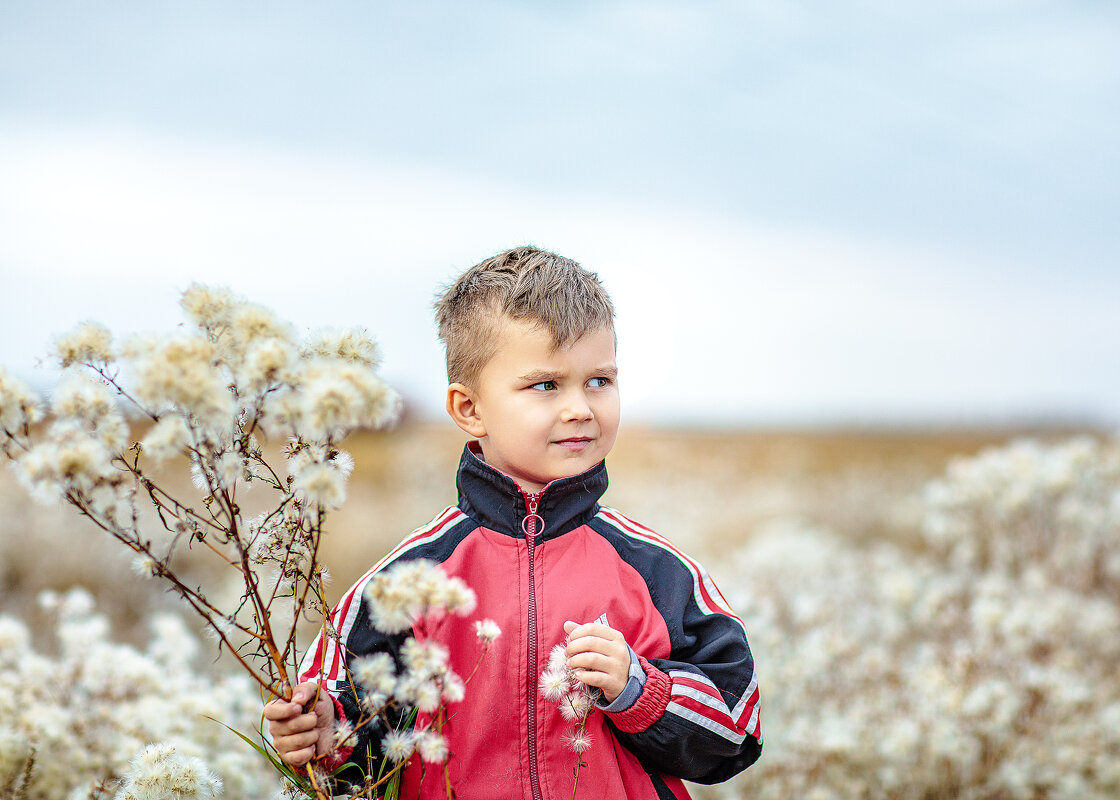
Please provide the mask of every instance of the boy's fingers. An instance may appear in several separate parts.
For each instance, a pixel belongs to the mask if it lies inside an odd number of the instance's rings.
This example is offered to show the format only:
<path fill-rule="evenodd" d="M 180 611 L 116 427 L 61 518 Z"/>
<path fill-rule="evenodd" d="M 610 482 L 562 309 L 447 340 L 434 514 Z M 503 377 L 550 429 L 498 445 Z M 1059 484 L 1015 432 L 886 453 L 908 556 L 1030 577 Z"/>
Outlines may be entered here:
<path fill-rule="evenodd" d="M 288 752 L 281 751 L 281 756 L 284 761 L 292 766 L 298 767 L 303 765 L 310 761 L 315 752 L 314 746 Z"/>
<path fill-rule="evenodd" d="M 611 641 L 623 641 L 624 638 L 620 632 L 606 625 L 597 622 L 580 624 L 569 621 L 564 623 L 565 632 L 570 640 L 590 636 L 594 636 Z"/>
<path fill-rule="evenodd" d="M 285 720 L 302 713 L 302 708 L 300 704 L 284 701 L 275 700 L 265 705 L 264 710 L 264 714 L 265 718 L 274 721 Z"/>
<path fill-rule="evenodd" d="M 286 719 L 274 720 L 270 721 L 270 732 L 275 736 L 288 736 L 314 730 L 317 726 L 317 716 L 311 712 Z"/>
<path fill-rule="evenodd" d="M 572 669 L 600 672 L 612 672 L 611 668 L 619 662 L 608 655 L 595 652 L 585 652 L 574 656 L 570 659 L 569 664 Z"/>

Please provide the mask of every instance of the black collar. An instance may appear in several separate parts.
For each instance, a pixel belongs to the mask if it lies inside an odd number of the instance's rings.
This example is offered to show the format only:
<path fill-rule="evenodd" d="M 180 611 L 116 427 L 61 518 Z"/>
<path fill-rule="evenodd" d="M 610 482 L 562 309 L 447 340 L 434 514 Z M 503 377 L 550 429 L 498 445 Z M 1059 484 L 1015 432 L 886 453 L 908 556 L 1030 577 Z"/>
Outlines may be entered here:
<path fill-rule="evenodd" d="M 460 509 L 484 527 L 519 538 L 524 538 L 522 523 L 527 514 L 526 495 L 513 479 L 483 461 L 475 441 L 464 447 L 456 478 Z M 537 512 L 544 522 L 543 534 L 536 541 L 547 540 L 563 534 L 589 521 L 599 510 L 598 501 L 609 485 L 604 461 L 580 474 L 552 481 L 542 490 Z"/>

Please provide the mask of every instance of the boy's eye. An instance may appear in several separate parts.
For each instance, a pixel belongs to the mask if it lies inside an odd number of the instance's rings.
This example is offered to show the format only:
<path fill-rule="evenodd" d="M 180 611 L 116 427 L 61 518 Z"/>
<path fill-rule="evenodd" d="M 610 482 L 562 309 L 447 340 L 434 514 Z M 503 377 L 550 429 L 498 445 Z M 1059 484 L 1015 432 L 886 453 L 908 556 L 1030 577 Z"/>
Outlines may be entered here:
<path fill-rule="evenodd" d="M 604 388 L 610 385 L 612 381 L 608 378 L 602 377 L 591 378 L 588 385 L 592 388 Z"/>
<path fill-rule="evenodd" d="M 550 391 L 555 389 L 556 385 L 554 381 L 543 381 L 532 385 L 528 388 L 543 391 Z"/>

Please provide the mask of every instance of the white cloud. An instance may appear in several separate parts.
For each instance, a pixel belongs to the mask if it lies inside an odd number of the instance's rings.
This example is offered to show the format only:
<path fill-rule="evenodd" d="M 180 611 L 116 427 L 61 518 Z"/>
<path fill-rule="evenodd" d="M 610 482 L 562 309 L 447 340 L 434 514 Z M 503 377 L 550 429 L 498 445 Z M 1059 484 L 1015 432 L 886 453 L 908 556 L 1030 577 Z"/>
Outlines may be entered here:
<path fill-rule="evenodd" d="M 444 376 L 429 305 L 435 289 L 470 264 L 508 246 L 529 241 L 571 256 L 600 273 L 617 302 L 625 408 L 633 416 L 679 421 L 899 420 L 920 418 L 1090 412 L 1114 417 L 1120 403 L 1120 371 L 1101 369 L 1120 345 L 1109 300 L 1120 286 L 1069 285 L 1059 275 L 1016 280 L 1000 265 L 958 253 L 921 251 L 905 242 L 871 242 L 814 230 L 764 229 L 739 220 L 696 217 L 686 208 L 620 206 L 609 198 L 525 191 L 521 186 L 463 178 L 415 165 L 335 158 L 300 151 L 190 144 L 116 130 L 51 134 L 29 129 L 0 135 L 0 172 L 6 179 L 0 202 L 0 260 L 6 303 L 0 326 L 0 362 L 27 372 L 50 335 L 83 318 L 98 318 L 118 331 L 162 327 L 177 319 L 176 293 L 192 280 L 225 283 L 304 326 L 364 324 L 383 342 L 387 377 L 437 415 Z"/>

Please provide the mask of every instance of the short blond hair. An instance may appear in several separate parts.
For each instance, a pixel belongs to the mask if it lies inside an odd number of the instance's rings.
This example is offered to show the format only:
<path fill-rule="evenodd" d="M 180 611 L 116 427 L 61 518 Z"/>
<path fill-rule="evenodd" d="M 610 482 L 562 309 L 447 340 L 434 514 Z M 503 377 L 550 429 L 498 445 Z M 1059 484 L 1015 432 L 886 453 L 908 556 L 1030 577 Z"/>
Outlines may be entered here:
<path fill-rule="evenodd" d="M 550 333 L 555 349 L 571 344 L 587 334 L 608 326 L 613 331 L 614 308 L 608 295 L 597 276 L 570 259 L 530 246 L 522 246 L 505 251 L 468 269 L 438 297 L 435 305 L 440 337 L 446 348 L 446 362 L 449 382 L 471 385 L 495 353 L 498 332 L 505 318 L 539 324 Z"/>

